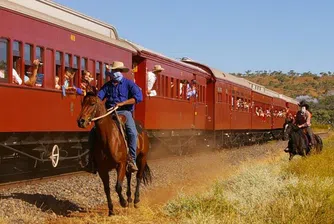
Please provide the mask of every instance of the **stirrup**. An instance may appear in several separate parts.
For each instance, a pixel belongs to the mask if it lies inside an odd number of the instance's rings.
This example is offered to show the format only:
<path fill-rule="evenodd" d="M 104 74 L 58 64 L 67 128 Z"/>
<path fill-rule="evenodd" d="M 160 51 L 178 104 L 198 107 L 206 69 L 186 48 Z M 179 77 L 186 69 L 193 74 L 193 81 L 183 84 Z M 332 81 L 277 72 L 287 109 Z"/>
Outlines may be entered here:
<path fill-rule="evenodd" d="M 138 170 L 138 169 L 135 163 L 131 161 L 129 161 L 126 166 L 126 169 L 127 171 L 132 173 L 133 172 L 139 171 Z"/>

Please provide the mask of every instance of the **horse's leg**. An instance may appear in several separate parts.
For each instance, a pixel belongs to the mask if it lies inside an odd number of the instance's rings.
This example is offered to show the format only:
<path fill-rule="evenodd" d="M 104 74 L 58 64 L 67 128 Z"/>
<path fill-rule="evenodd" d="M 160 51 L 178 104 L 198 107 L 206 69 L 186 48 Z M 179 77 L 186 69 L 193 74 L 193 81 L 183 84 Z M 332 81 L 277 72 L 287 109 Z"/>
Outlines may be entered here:
<path fill-rule="evenodd" d="M 294 154 L 290 152 L 289 155 L 290 153 L 289 160 L 290 162 L 294 156 Z"/>
<path fill-rule="evenodd" d="M 107 198 L 109 212 L 109 216 L 114 215 L 115 215 L 114 211 L 113 210 L 113 206 L 110 194 L 109 177 L 108 171 L 106 170 L 99 170 L 98 173 L 102 181 L 104 186 L 104 190 Z"/>
<path fill-rule="evenodd" d="M 141 154 L 137 156 L 137 164 L 138 170 L 136 176 L 136 186 L 134 202 L 134 206 L 137 207 L 138 207 L 137 205 L 140 201 L 140 197 L 139 199 L 140 193 L 140 187 L 141 181 L 143 177 L 143 175 L 145 168 L 146 162 L 147 164 L 146 157 Z"/>
<path fill-rule="evenodd" d="M 126 192 L 127 196 L 127 199 L 128 203 L 132 203 L 131 192 L 131 181 L 132 173 L 130 172 L 126 172 L 127 182 L 127 194 Z"/>
<path fill-rule="evenodd" d="M 126 163 L 124 162 L 125 163 L 120 163 L 118 167 L 117 168 L 117 180 L 116 184 L 115 189 L 119 197 L 119 201 L 122 207 L 127 207 L 128 205 L 127 201 L 124 198 L 122 192 L 122 186 L 126 171 Z"/>

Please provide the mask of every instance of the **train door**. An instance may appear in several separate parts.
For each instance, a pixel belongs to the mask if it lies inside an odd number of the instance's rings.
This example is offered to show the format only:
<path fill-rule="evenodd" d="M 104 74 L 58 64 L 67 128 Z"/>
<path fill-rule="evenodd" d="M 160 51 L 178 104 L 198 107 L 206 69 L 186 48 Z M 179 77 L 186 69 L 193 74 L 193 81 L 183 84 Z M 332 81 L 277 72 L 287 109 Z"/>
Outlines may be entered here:
<path fill-rule="evenodd" d="M 145 59 L 138 56 L 134 56 L 132 60 L 132 78 L 137 85 L 141 88 L 143 96 L 143 102 L 140 103 L 136 105 L 135 106 L 134 116 L 136 120 L 140 121 L 144 126 L 145 128 L 145 112 L 146 104 L 145 100 L 146 96 L 146 61 Z"/>
<path fill-rule="evenodd" d="M 44 72 L 44 82 L 45 88 L 55 88 L 55 78 L 54 74 L 55 70 L 54 59 L 54 53 L 52 49 L 46 48 L 44 62 L 43 60 Z M 60 79 L 58 84 L 61 85 Z"/>
<path fill-rule="evenodd" d="M 205 107 L 205 118 L 206 116 L 205 129 L 208 130 L 214 130 L 214 125 L 215 107 L 215 85 L 216 83 L 210 78 L 206 80 L 206 87 L 205 102 L 206 100 Z"/>

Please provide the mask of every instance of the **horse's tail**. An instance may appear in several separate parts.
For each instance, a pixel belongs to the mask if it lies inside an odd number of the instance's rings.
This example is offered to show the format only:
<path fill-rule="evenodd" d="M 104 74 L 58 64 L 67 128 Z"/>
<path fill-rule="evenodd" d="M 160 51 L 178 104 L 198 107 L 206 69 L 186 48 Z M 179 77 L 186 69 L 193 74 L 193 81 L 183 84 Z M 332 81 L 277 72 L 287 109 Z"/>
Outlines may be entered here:
<path fill-rule="evenodd" d="M 152 181 L 152 173 L 147 163 L 146 163 L 144 168 L 143 177 L 142 175 L 143 181 L 143 182 L 145 186 L 151 183 Z"/>
<path fill-rule="evenodd" d="M 314 136 L 317 143 L 316 148 L 318 153 L 320 153 L 322 151 L 323 147 L 323 142 L 320 136 L 318 135 L 316 135 Z"/>

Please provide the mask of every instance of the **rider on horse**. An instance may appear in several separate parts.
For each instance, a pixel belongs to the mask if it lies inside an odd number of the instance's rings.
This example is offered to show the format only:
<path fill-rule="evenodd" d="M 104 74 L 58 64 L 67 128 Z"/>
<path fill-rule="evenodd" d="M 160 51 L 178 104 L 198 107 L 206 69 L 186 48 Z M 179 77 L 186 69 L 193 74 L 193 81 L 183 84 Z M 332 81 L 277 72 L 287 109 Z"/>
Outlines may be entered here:
<path fill-rule="evenodd" d="M 301 110 L 297 112 L 296 117 L 295 123 L 298 127 L 302 129 L 306 128 L 307 133 L 310 145 L 315 145 L 314 139 L 313 137 L 313 133 L 311 129 L 311 119 L 312 115 L 310 111 L 309 110 L 309 106 L 306 102 L 302 101 L 299 105 L 301 108 Z"/>
<path fill-rule="evenodd" d="M 143 98 L 141 89 L 131 80 L 127 79 L 123 76 L 122 72 L 127 72 L 130 70 L 125 67 L 123 63 L 115 60 L 111 66 L 106 65 L 106 75 L 109 75 L 111 79 L 109 82 L 105 83 L 99 91 L 97 95 L 101 100 L 107 99 L 105 103 L 107 109 L 118 106 L 117 113 L 126 117 L 125 127 L 127 138 L 127 144 L 129 149 L 129 153 L 128 168 L 130 172 L 138 171 L 136 164 L 137 135 L 138 135 L 135 123 L 132 114 L 134 108 L 134 104 L 141 102 Z M 96 173 L 96 168 L 94 162 L 90 157 L 88 168 L 89 172 Z"/>

